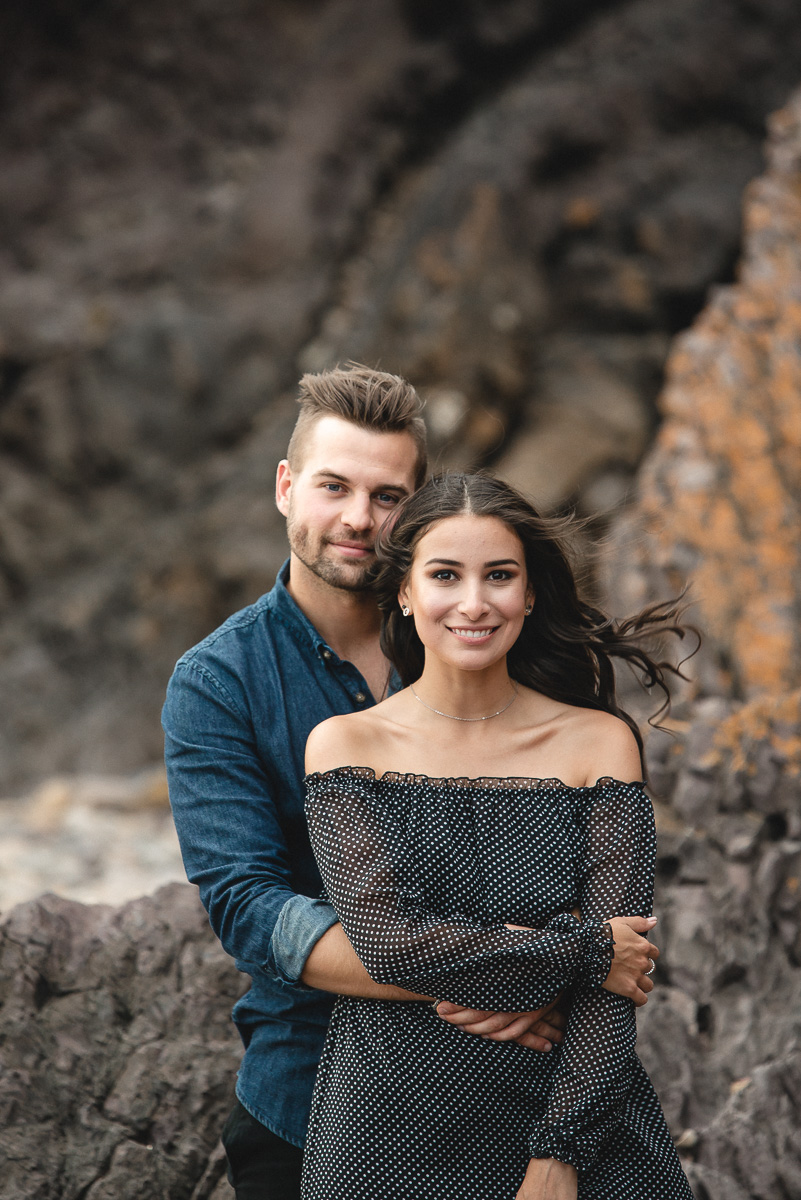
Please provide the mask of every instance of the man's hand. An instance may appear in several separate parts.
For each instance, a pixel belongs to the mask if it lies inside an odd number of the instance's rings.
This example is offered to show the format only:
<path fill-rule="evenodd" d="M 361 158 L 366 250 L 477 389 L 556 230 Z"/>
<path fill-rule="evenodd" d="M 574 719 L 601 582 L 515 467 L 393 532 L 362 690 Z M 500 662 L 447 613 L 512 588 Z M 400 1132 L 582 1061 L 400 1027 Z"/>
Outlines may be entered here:
<path fill-rule="evenodd" d="M 575 1168 L 554 1159 L 531 1159 L 523 1181 L 514 1200 L 577 1200 L 577 1174 Z"/>
<path fill-rule="evenodd" d="M 567 1017 L 556 1008 L 558 998 L 550 1004 L 538 1010 L 525 1013 L 496 1013 L 465 1008 L 446 1001 L 437 1004 L 437 1014 L 451 1024 L 458 1026 L 464 1031 L 496 1041 L 514 1041 L 525 1047 L 542 1052 L 548 1052 L 554 1043 L 562 1040 Z"/>

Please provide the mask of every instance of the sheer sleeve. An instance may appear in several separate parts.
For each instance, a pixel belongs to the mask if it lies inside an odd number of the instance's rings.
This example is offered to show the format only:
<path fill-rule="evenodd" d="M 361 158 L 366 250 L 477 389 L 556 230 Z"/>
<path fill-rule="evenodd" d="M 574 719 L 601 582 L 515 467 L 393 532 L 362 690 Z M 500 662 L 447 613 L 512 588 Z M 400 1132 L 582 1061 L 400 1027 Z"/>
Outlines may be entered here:
<path fill-rule="evenodd" d="M 635 1007 L 632 1001 L 591 985 L 579 976 L 573 995 L 568 1022 L 545 1114 L 531 1141 L 531 1156 L 537 1158 L 556 1158 L 583 1170 L 591 1167 L 604 1140 L 613 1134 L 623 1110 L 637 1063 L 634 1049 L 636 1038 Z M 603 780 L 589 791 L 582 817 L 582 865 L 579 902 L 583 920 L 602 920 L 618 915 L 651 915 L 656 845 L 653 809 L 642 785 Z"/>
<path fill-rule="evenodd" d="M 311 841 L 328 896 L 360 960 L 374 980 L 479 1009 L 506 1011 L 532 1011 L 580 980 L 589 993 L 598 989 L 610 969 L 612 949 L 611 932 L 602 918 L 577 921 L 569 913 L 556 916 L 540 931 L 509 931 L 502 925 L 480 925 L 468 919 L 446 918 L 426 909 L 412 864 L 414 860 L 395 806 L 380 802 L 373 775 L 362 776 L 357 769 L 346 768 L 307 777 L 307 814 Z"/>

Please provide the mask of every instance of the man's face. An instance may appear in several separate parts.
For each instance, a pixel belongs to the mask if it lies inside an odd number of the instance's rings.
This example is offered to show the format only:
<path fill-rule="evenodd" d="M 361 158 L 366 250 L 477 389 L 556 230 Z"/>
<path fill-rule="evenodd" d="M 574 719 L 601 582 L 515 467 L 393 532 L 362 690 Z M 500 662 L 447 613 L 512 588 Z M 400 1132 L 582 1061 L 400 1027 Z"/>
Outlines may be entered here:
<path fill-rule="evenodd" d="M 275 501 L 286 519 L 289 542 L 293 556 L 317 577 L 332 586 L 350 591 L 365 590 L 375 558 L 373 548 L 376 533 L 399 502 L 413 491 L 417 449 L 410 433 L 382 433 L 365 429 L 336 416 L 322 416 L 309 430 L 299 463 L 293 471 L 285 460 L 279 465 Z"/>

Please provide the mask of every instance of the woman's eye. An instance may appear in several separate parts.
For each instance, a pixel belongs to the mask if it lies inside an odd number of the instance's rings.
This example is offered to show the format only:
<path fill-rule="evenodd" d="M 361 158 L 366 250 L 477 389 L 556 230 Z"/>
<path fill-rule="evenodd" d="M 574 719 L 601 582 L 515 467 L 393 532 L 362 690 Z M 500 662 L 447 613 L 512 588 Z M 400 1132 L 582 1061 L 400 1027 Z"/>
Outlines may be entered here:
<path fill-rule="evenodd" d="M 490 572 L 489 579 L 492 581 L 504 581 L 508 580 L 512 577 L 510 572 L 502 569 L 498 569 Z"/>
<path fill-rule="evenodd" d="M 447 569 L 443 569 L 433 573 L 432 578 L 436 580 L 445 581 L 449 581 L 455 577 L 453 571 Z"/>

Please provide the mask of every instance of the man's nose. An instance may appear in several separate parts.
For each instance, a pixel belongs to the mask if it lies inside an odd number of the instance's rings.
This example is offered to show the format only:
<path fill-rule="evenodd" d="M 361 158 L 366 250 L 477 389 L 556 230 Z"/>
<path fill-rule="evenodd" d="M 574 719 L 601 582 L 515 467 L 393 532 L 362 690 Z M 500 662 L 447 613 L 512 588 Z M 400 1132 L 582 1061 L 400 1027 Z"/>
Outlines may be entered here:
<path fill-rule="evenodd" d="M 363 496 L 353 493 L 349 498 L 342 515 L 343 523 L 355 531 L 366 531 L 373 527 L 374 519 L 369 496 Z"/>

